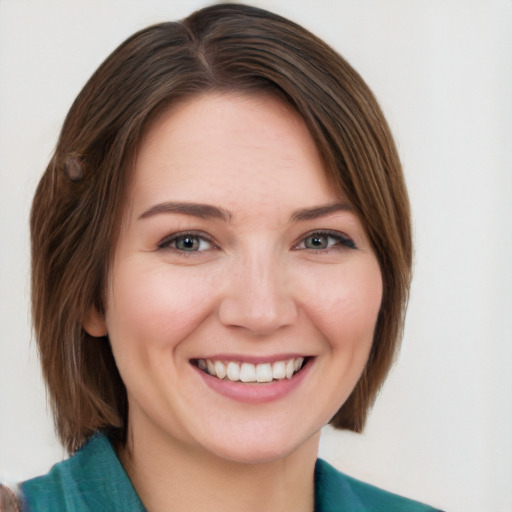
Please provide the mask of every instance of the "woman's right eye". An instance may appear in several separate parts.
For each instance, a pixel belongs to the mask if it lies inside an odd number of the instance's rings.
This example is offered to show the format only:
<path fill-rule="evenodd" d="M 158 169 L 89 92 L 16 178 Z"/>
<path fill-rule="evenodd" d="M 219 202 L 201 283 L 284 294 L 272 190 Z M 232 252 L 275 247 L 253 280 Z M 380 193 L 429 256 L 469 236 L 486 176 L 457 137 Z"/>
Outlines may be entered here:
<path fill-rule="evenodd" d="M 161 249 L 169 249 L 179 253 L 191 253 L 207 251 L 215 247 L 214 246 L 213 242 L 205 237 L 205 236 L 193 233 L 179 233 L 167 237 L 159 243 L 158 248 Z"/>

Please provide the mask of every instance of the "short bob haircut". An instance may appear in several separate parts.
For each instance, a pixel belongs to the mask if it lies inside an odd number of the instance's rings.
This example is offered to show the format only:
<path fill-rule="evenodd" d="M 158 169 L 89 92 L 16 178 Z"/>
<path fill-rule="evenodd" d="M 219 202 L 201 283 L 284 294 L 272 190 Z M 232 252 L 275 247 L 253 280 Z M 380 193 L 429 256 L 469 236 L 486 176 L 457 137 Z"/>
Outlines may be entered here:
<path fill-rule="evenodd" d="M 331 420 L 332 426 L 362 432 L 368 412 L 393 361 L 401 336 L 411 274 L 412 249 L 409 204 L 401 167 L 390 130 L 374 96 L 357 72 L 335 51 L 311 33 L 296 24 L 270 12 L 240 4 L 218 4 L 199 10 L 180 22 L 162 23 L 142 30 L 127 39 L 99 67 L 76 98 L 66 118 L 54 154 L 38 186 L 31 211 L 32 297 L 34 329 L 58 434 L 69 453 L 76 451 L 97 429 L 105 432 L 116 442 L 125 443 L 128 413 L 126 390 L 118 372 L 108 338 L 92 338 L 81 326 L 92 307 L 102 312 L 105 289 L 138 144 L 156 116 L 177 103 L 204 93 L 271 94 L 292 106 L 303 119 L 319 151 L 332 186 L 351 203 L 360 218 L 379 261 L 383 282 L 383 296 L 369 360 L 353 392 Z"/>

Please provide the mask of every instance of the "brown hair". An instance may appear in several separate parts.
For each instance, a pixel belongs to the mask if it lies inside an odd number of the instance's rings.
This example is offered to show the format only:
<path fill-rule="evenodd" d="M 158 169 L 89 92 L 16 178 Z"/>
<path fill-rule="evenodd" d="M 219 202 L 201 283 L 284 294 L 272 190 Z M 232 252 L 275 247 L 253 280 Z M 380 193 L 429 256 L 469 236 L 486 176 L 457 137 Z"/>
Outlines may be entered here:
<path fill-rule="evenodd" d="M 197 11 L 181 22 L 164 23 L 141 30 L 122 43 L 96 71 L 75 100 L 65 120 L 55 152 L 37 188 L 31 212 L 32 260 L 32 295 L 34 327 L 58 433 L 70 453 L 77 449 L 96 431 L 102 429 L 119 442 L 125 441 L 127 417 L 127 393 L 117 370 L 108 339 L 91 338 L 82 328 L 82 321 L 93 306 L 102 311 L 103 296 L 110 263 L 114 251 L 134 155 L 141 138 L 154 116 L 185 98 L 210 91 L 231 92 L 268 92 L 279 95 L 300 113 L 316 143 L 331 181 L 356 209 L 367 232 L 379 262 L 383 279 L 383 297 L 370 356 L 364 371 L 353 392 L 331 421 L 335 427 L 362 431 L 368 411 L 392 363 L 400 338 L 410 279 L 412 250 L 408 199 L 398 155 L 387 123 L 369 87 L 348 63 L 321 40 L 293 22 L 263 10 L 239 4 L 219 4 Z"/>

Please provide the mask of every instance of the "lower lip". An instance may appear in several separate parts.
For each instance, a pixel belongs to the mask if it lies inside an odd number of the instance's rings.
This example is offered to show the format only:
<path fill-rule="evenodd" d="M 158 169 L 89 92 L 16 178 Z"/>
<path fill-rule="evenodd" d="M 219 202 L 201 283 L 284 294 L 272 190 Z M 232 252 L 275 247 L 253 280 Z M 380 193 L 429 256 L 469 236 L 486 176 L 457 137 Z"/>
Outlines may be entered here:
<path fill-rule="evenodd" d="M 268 383 L 251 383 L 235 382 L 227 380 L 223 380 L 212 376 L 195 366 L 194 368 L 206 384 L 214 391 L 226 397 L 242 402 L 250 404 L 257 404 L 270 402 L 278 400 L 293 392 L 301 383 L 305 378 L 309 372 L 312 362 L 310 358 L 302 369 L 293 375 L 291 379 L 286 379 L 278 380 Z"/>

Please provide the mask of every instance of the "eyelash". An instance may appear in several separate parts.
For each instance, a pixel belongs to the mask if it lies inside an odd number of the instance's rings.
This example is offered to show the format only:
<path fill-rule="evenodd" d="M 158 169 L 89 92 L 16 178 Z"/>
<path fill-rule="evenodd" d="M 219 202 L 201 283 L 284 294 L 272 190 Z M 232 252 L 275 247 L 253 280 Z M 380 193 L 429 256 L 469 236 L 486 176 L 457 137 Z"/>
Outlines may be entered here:
<path fill-rule="evenodd" d="M 206 250 L 213 248 L 218 248 L 211 238 L 208 237 L 203 233 L 191 231 L 186 231 L 173 234 L 163 239 L 158 245 L 158 249 L 165 250 L 170 250 L 182 256 L 188 257 L 196 253 L 204 252 L 204 250 L 192 250 L 188 251 L 171 245 L 177 243 L 178 241 L 187 239 L 188 238 L 194 241 L 198 241 L 199 243 L 206 242 L 211 246 Z"/>
<path fill-rule="evenodd" d="M 301 240 L 294 248 L 298 250 L 307 250 L 320 253 L 324 253 L 333 249 L 337 250 L 345 248 L 352 249 L 357 249 L 355 242 L 349 237 L 339 231 L 325 230 L 311 232 L 305 235 Z M 325 247 L 320 248 L 308 247 L 299 247 L 304 244 L 305 244 L 306 240 L 314 237 L 321 238 L 325 238 L 334 240 L 334 243 Z"/>
<path fill-rule="evenodd" d="M 218 249 L 218 247 L 211 238 L 200 232 L 190 231 L 186 231 L 173 234 L 163 239 L 158 245 L 158 250 L 170 250 L 181 256 L 187 257 L 212 249 Z M 318 253 L 324 253 L 345 248 L 352 249 L 357 249 L 355 242 L 350 238 L 341 232 L 329 230 L 321 230 L 308 233 L 292 248 L 295 250 L 306 250 Z M 327 239 L 327 247 L 322 247 L 318 248 L 305 246 L 307 240 L 315 237 Z M 197 250 L 190 250 L 180 249 L 174 245 L 179 241 L 188 239 L 195 243 L 199 244 Z M 207 243 L 210 247 L 201 249 L 201 243 Z"/>

